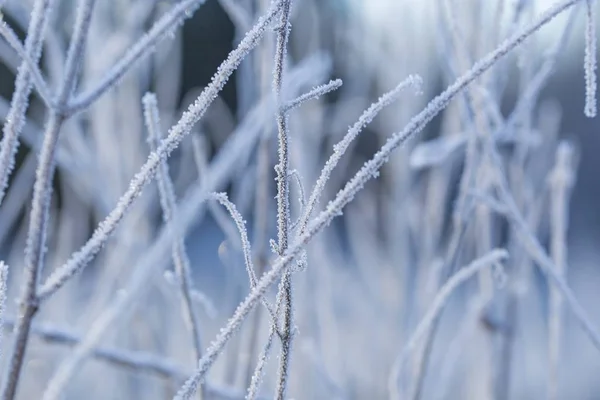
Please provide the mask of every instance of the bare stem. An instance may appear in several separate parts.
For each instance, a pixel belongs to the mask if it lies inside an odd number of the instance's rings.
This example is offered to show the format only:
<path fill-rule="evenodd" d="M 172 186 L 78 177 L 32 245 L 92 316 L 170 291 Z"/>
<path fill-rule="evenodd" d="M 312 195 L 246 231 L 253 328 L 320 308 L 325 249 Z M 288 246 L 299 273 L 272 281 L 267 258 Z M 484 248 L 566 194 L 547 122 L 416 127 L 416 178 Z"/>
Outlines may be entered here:
<path fill-rule="evenodd" d="M 281 93 L 286 53 L 290 30 L 290 13 L 292 0 L 284 0 L 281 12 L 279 23 L 275 56 L 274 75 L 273 85 L 276 96 L 278 110 L 276 119 L 278 131 L 279 153 L 279 163 L 276 168 L 277 178 L 277 215 L 278 237 L 278 251 L 281 256 L 287 251 L 289 240 L 290 209 L 289 200 L 289 138 L 287 112 L 284 108 Z M 292 330 L 293 320 L 293 305 L 291 276 L 288 269 L 284 274 L 280 288 L 283 303 L 283 320 L 281 336 L 282 343 L 280 357 L 279 374 L 276 392 L 276 399 L 281 400 L 285 399 L 287 389 L 293 334 Z"/>

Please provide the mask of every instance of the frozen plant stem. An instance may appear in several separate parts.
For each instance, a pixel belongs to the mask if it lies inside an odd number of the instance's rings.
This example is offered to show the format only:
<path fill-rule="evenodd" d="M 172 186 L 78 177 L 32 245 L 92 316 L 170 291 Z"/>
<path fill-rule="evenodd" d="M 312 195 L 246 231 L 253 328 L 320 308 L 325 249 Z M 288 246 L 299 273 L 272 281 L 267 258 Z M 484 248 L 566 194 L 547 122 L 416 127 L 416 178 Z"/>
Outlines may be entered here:
<path fill-rule="evenodd" d="M 567 236 L 569 201 L 574 182 L 574 149 L 568 142 L 560 143 L 556 152 L 556 164 L 549 178 L 549 183 L 552 195 L 550 196 L 551 206 L 550 215 L 551 237 L 551 256 L 556 268 L 556 273 L 565 280 L 567 260 Z M 562 296 L 556 286 L 552 285 L 550 289 L 549 341 L 549 362 L 548 391 L 547 396 L 548 400 L 555 400 L 559 398 L 558 393 L 560 354 L 563 321 Z"/>
<path fill-rule="evenodd" d="M 594 118 L 597 113 L 597 102 L 596 98 L 597 84 L 597 77 L 596 73 L 597 67 L 596 53 L 597 49 L 596 31 L 595 27 L 596 23 L 595 0 L 586 0 L 586 14 L 585 37 L 585 52 L 584 63 L 586 90 L 585 106 L 584 113 L 589 118 Z"/>
<path fill-rule="evenodd" d="M 21 57 L 22 61 L 26 63 L 30 73 L 32 76 L 35 87 L 42 99 L 48 107 L 52 108 L 52 101 L 48 87 L 42 76 L 40 69 L 31 58 L 27 51 L 23 46 L 15 33 L 4 20 L 0 19 L 0 34 L 15 51 L 19 57 Z"/>
<path fill-rule="evenodd" d="M 257 364 L 251 377 L 246 400 L 254 400 L 258 394 L 263 377 L 265 368 L 269 358 L 275 334 L 278 333 L 283 344 L 283 340 L 285 340 L 285 335 L 279 333 L 278 330 L 277 320 L 274 319 L 270 327 L 267 340 L 260 355 L 259 356 Z M 282 289 L 286 284 L 282 279 L 276 300 L 276 307 L 275 314 L 279 315 L 284 302 L 286 292 Z M 284 274 L 283 279 L 290 277 L 290 274 Z"/>
<path fill-rule="evenodd" d="M 0 143 L 0 203 L 1 205 L 7 188 L 10 175 L 15 165 L 15 157 L 18 147 L 18 137 L 25 123 L 25 114 L 28 107 L 28 99 L 31 91 L 32 77 L 27 61 L 23 61 L 17 72 L 14 92 L 8 114 L 5 119 L 2 141 Z M 30 59 L 34 64 L 38 63 L 41 56 L 44 35 L 53 0 L 37 0 L 34 5 L 25 43 L 25 50 Z"/>
<path fill-rule="evenodd" d="M 258 43 L 268 25 L 272 22 L 281 6 L 281 2 L 275 2 L 265 15 L 257 23 L 217 71 L 212 81 L 174 127 L 170 131 L 169 136 L 161 142 L 157 151 L 152 153 L 140 172 L 133 179 L 128 190 L 123 196 L 117 206 L 99 227 L 88 242 L 79 252 L 72 256 L 69 262 L 56 271 L 57 277 L 50 277 L 40 290 L 39 298 L 44 298 L 55 292 L 94 257 L 114 230 L 133 202 L 139 195 L 144 187 L 154 176 L 160 160 L 168 155 L 190 131 L 194 123 L 198 121 L 242 60 Z M 58 398 L 84 361 L 92 352 L 107 330 L 115 326 L 117 320 L 131 311 L 133 300 L 147 287 L 146 283 L 152 271 L 155 260 L 142 257 L 143 261 L 141 266 L 135 269 L 127 287 L 97 318 L 82 341 L 58 369 L 48 386 L 43 398 L 47 400 Z M 201 204 L 206 198 L 206 193 L 212 191 L 230 171 L 231 156 L 224 156 L 215 159 L 215 169 L 207 174 L 207 179 L 191 194 L 200 193 Z M 229 150 L 224 151 L 238 152 L 246 142 L 238 140 L 228 146 Z M 189 213 L 190 202 L 186 202 L 182 214 Z M 161 237 L 163 242 L 170 235 L 162 233 Z M 198 388 L 195 384 L 194 391 Z"/>
<path fill-rule="evenodd" d="M 269 357 L 273 342 L 273 338 L 276 333 L 279 333 L 278 330 L 277 320 L 273 320 L 270 327 L 267 340 L 260 355 L 259 356 L 257 364 L 251 377 L 246 400 L 253 400 L 257 397 L 263 377 L 265 368 Z M 276 309 L 275 314 L 279 315 L 285 299 L 285 291 L 282 290 L 286 283 L 282 279 L 276 300 Z M 283 346 L 283 340 L 285 340 L 285 335 L 279 334 Z M 290 274 L 284 274 L 283 279 L 290 277 Z"/>
<path fill-rule="evenodd" d="M 279 256 L 283 255 L 288 250 L 290 215 L 289 192 L 289 138 L 287 112 L 284 107 L 281 94 L 285 61 L 290 30 L 290 13 L 292 0 L 283 0 L 279 23 L 275 55 L 273 87 L 275 92 L 277 108 L 278 110 L 276 119 L 278 132 L 279 154 L 279 162 L 276 168 L 277 194 L 277 212 L 278 246 Z M 291 278 L 291 274 L 288 269 L 283 275 L 279 290 L 282 297 L 282 319 L 280 360 L 276 392 L 276 400 L 285 400 L 289 375 L 289 369 L 292 347 L 293 331 L 292 326 L 293 322 L 293 298 Z"/>
<path fill-rule="evenodd" d="M 194 348 L 193 358 L 194 362 L 202 357 L 202 347 L 199 321 L 195 313 L 192 298 L 192 282 L 190 262 L 186 253 L 184 241 L 171 220 L 176 209 L 176 198 L 172 182 L 170 178 L 168 165 L 166 160 L 162 159 L 158 168 L 157 179 L 160 201 L 163 212 L 164 223 L 169 225 L 174 237 L 173 242 L 172 257 L 176 275 L 180 285 L 184 318 L 187 324 L 191 335 Z M 158 106 L 156 96 L 152 93 L 147 93 L 143 99 L 145 122 L 147 127 L 151 151 L 155 152 L 162 138 Z M 206 397 L 202 394 L 201 399 Z M 204 392 L 201 387 L 200 392 Z"/>
<path fill-rule="evenodd" d="M 198 385 L 204 378 L 207 372 L 214 363 L 226 344 L 267 290 L 302 251 L 307 243 L 333 220 L 361 189 L 367 181 L 376 176 L 379 169 L 386 162 L 393 151 L 411 137 L 418 133 L 436 116 L 466 87 L 490 68 L 501 58 L 520 44 L 532 34 L 562 12 L 582 0 L 564 0 L 556 3 L 538 17 L 528 26 L 502 43 L 501 45 L 478 61 L 472 68 L 459 78 L 443 92 L 429 102 L 427 106 L 408 123 L 404 130 L 393 135 L 371 160 L 367 161 L 365 164 L 328 205 L 308 226 L 305 233 L 299 236 L 283 255 L 274 262 L 270 271 L 265 274 L 246 298 L 239 306 L 227 324 L 221 331 L 198 364 L 196 371 L 188 379 L 175 396 L 175 400 L 189 399 L 196 390 Z M 563 294 L 568 293 L 571 306 L 577 309 L 576 315 L 580 318 L 585 317 L 585 313 L 566 285 L 558 284 Z M 594 329 L 589 323 L 583 322 L 587 332 L 593 337 Z"/>
<path fill-rule="evenodd" d="M 298 97 L 293 100 L 286 103 L 283 106 L 285 112 L 288 112 L 300 106 L 305 102 L 314 99 L 318 98 L 341 87 L 342 85 L 342 81 L 340 78 L 335 80 L 331 80 L 329 83 L 317 86 L 310 91 Z"/>
<path fill-rule="evenodd" d="M 52 194 L 52 184 L 55 168 L 55 151 L 64 116 L 61 112 L 69 99 L 73 89 L 85 46 L 95 0 L 80 0 L 77 7 L 75 26 L 69 47 L 62 81 L 58 91 L 55 109 L 51 109 L 44 133 L 44 138 L 36 175 L 25 253 L 25 282 L 20 300 L 20 314 L 15 331 L 15 341 L 10 358 L 7 378 L 2 395 L 2 400 L 12 400 L 15 395 L 27 345 L 32 320 L 39 307 L 39 301 L 36 291 L 40 274 L 43 267 L 48 215 Z"/>
<path fill-rule="evenodd" d="M 299 235 L 303 234 L 316 207 L 319 201 L 321 196 L 325 190 L 325 186 L 333 171 L 352 142 L 369 123 L 386 107 L 398 100 L 403 90 L 411 86 L 415 89 L 416 92 L 420 92 L 422 85 L 422 78 L 417 75 L 410 75 L 393 89 L 383 95 L 365 111 L 361 115 L 356 123 L 351 127 L 343 138 L 334 147 L 334 151 L 323 167 L 307 202 L 299 219 L 297 231 Z"/>
<path fill-rule="evenodd" d="M 239 233 L 242 246 L 242 251 L 244 255 L 246 269 L 249 276 L 250 288 L 252 289 L 256 286 L 257 280 L 252 259 L 252 252 L 246 229 L 245 222 L 242 216 L 237 209 L 237 208 L 228 198 L 226 193 L 211 193 L 210 197 L 218 202 L 225 207 L 234 221 Z M 267 299 L 263 299 L 263 304 L 267 310 L 273 322 L 276 323 L 276 311 L 273 311 L 272 307 Z"/>

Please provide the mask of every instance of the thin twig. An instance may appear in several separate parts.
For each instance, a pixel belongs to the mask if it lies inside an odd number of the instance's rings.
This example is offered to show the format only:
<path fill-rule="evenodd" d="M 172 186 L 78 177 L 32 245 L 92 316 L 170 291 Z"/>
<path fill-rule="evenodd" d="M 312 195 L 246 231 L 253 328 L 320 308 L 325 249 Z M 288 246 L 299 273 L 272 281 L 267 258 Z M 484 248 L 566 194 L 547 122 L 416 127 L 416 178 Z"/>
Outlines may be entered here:
<path fill-rule="evenodd" d="M 584 63 L 586 90 L 584 113 L 589 118 L 595 118 L 597 111 L 597 102 L 596 98 L 597 86 L 597 77 L 596 73 L 597 67 L 596 53 L 597 49 L 596 30 L 596 23 L 595 0 L 586 0 L 586 4 L 585 47 L 585 56 Z"/>
<path fill-rule="evenodd" d="M 28 107 L 28 99 L 31 90 L 32 78 L 27 62 L 23 61 L 19 68 L 15 82 L 15 88 L 10 107 L 3 129 L 3 136 L 0 145 L 0 205 L 8 185 L 10 175 L 15 165 L 15 156 L 19 145 L 18 138 L 25 122 L 24 118 Z M 53 2 L 53 0 L 37 0 L 34 5 L 25 43 L 25 48 L 31 62 L 37 64 L 40 60 L 44 34 Z"/>
<path fill-rule="evenodd" d="M 276 331 L 276 327 L 274 323 L 272 323 L 266 342 L 258 358 L 258 362 L 256 366 L 252 375 L 251 380 L 246 397 L 246 400 L 255 400 L 258 394 L 263 377 L 265 368 L 269 357 L 273 342 L 273 339 Z"/>
<path fill-rule="evenodd" d="M 284 67 L 290 31 L 290 15 L 292 0 L 283 0 L 279 23 L 275 56 L 273 85 L 276 97 L 276 103 L 279 110 L 276 117 L 278 132 L 278 144 L 279 162 L 276 167 L 277 197 L 277 219 L 278 251 L 280 256 L 286 252 L 289 244 L 290 219 L 289 186 L 289 140 L 288 115 L 284 107 L 281 92 L 284 73 Z M 282 316 L 280 361 L 276 391 L 276 400 L 284 400 L 286 396 L 293 337 L 292 326 L 293 322 L 293 293 L 290 272 L 285 270 L 281 283 L 279 292 L 282 296 L 283 305 Z"/>
<path fill-rule="evenodd" d="M 39 307 L 39 299 L 36 292 L 39 278 L 43 267 L 46 244 L 47 224 L 52 193 L 52 183 L 56 165 L 55 156 L 58 139 L 64 118 L 60 111 L 67 102 L 73 90 L 84 50 L 95 0 L 81 0 L 78 4 L 75 25 L 67 55 L 63 79 L 59 88 L 56 103 L 56 109 L 51 109 L 44 135 L 44 139 L 37 169 L 25 253 L 25 283 L 20 300 L 20 313 L 15 332 L 15 342 L 10 359 L 7 382 L 2 394 L 2 400 L 11 400 L 15 397 L 27 345 L 31 323 Z"/>
<path fill-rule="evenodd" d="M 342 85 L 342 79 L 335 79 L 337 80 L 332 80 L 326 84 L 320 85 L 314 88 L 310 91 L 284 104 L 283 109 L 284 112 L 289 112 L 296 108 L 300 106 L 305 102 L 318 98 L 341 87 Z"/>

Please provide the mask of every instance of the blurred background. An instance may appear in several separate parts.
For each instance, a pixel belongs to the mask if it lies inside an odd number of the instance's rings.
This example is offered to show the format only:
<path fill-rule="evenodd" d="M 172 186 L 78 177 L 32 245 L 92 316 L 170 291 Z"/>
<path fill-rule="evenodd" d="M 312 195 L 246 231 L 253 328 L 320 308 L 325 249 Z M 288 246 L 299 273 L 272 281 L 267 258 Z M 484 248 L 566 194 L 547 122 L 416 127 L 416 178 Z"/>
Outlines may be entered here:
<path fill-rule="evenodd" d="M 584 46 L 585 10 L 583 1 L 549 23 L 477 81 L 472 92 L 483 99 L 482 109 L 469 110 L 463 98 L 457 99 L 420 134 L 394 153 L 377 180 L 369 182 L 340 218 L 308 246 L 308 267 L 295 275 L 298 336 L 292 366 L 291 399 L 387 399 L 394 362 L 444 280 L 443 266 L 452 257 L 460 267 L 481 255 L 479 227 L 470 229 L 459 254 L 449 258 L 466 138 L 475 131 L 472 113 L 484 115 L 492 132 L 505 130 L 508 138 L 498 144 L 512 192 L 540 242 L 551 252 L 552 227 L 549 219 L 553 193 L 548 183 L 558 144 L 565 139 L 574 150 L 576 176 L 568 211 L 568 283 L 598 325 L 600 211 L 598 119 L 585 118 Z M 393 105 L 384 109 L 351 145 L 329 180 L 321 202 L 321 208 L 389 138 L 476 61 L 525 26 L 553 3 L 545 0 L 295 0 L 286 74 L 286 96 L 291 99 L 331 79 L 343 79 L 343 87 L 303 106 L 290 116 L 291 162 L 308 196 L 333 147 L 370 104 L 414 73 L 424 79 L 420 94 L 408 88 Z M 207 0 L 97 103 L 65 124 L 58 149 L 45 277 L 69 258 L 87 239 L 125 191 L 149 153 L 141 99 L 148 90 L 157 94 L 164 134 L 206 86 L 221 63 L 270 4 L 270 0 Z M 507 283 L 495 284 L 492 299 L 475 304 L 484 281 L 471 282 L 449 302 L 429 347 L 421 342 L 415 354 L 430 353 L 425 368 L 417 356 L 399 375 L 411 399 L 513 399 L 550 398 L 550 341 L 551 289 L 502 216 L 495 216 L 485 232 L 492 247 L 507 247 L 512 255 L 506 266 Z M 275 173 L 277 154 L 273 109 L 263 103 L 270 96 L 275 31 L 268 31 L 260 45 L 240 66 L 194 131 L 170 157 L 169 166 L 178 199 L 197 181 L 228 144 L 245 134 L 250 142 L 218 189 L 227 191 L 248 225 L 258 275 L 273 258 L 268 239 L 276 238 Z M 162 211 L 154 182 L 132 209 L 105 250 L 84 273 L 45 305 L 36 320 L 83 335 L 119 290 L 126 285 L 137 260 L 151 247 L 162 225 Z M 206 346 L 249 291 L 237 232 L 225 210 L 213 203 L 192 221 L 185 241 L 199 294 L 198 311 Z M 137 304 L 136 311 L 108 334 L 102 344 L 163 355 L 189 373 L 193 365 L 176 289 L 168 281 L 171 262 L 162 263 Z M 114 0 L 97 2 L 77 90 L 91 88 L 176 1 Z M 9 190 L 0 208 L 0 257 L 12 267 L 9 299 L 18 298 L 32 185 L 46 112 L 43 102 L 33 93 Z M 118 369 L 98 359 L 89 362 L 71 384 L 68 399 L 170 398 L 183 376 L 157 378 L 143 371 Z M 557 385 L 560 399 L 600 399 L 600 356 L 568 312 L 563 312 Z M 269 327 L 265 312 L 256 312 L 229 346 L 210 375 L 215 397 L 242 398 Z M 59 83 L 74 17 L 75 0 L 56 0 L 40 65 L 52 89 Z M 70 352 L 47 338 L 33 341 L 19 399 L 38 398 L 56 367 Z M 0 117 L 6 117 L 20 60 L 5 41 L 0 42 Z M 24 39 L 32 0 L 6 0 L 3 19 Z M 543 70 L 548 70 L 539 92 L 516 114 L 514 108 Z M 273 350 L 262 394 L 270 398 L 276 381 L 277 348 Z M 292 185 L 292 217 L 301 215 L 301 191 Z M 414 387 L 414 376 L 423 373 L 420 389 Z M 9 315 L 17 313 L 14 301 L 9 301 Z M 5 334 L 3 349 L 10 345 L 10 334 Z"/>

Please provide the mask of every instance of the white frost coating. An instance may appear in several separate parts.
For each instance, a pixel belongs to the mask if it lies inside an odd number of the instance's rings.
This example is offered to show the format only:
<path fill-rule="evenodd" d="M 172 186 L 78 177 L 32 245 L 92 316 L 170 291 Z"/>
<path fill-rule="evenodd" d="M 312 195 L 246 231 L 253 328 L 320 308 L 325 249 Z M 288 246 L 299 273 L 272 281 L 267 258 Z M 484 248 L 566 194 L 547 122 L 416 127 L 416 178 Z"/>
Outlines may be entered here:
<path fill-rule="evenodd" d="M 190 293 L 192 300 L 197 303 L 201 306 L 208 317 L 212 319 L 216 318 L 218 313 L 213 301 L 203 292 L 193 287 Z M 180 283 L 174 272 L 167 269 L 163 274 L 165 281 L 170 285 L 179 287 Z"/>
<path fill-rule="evenodd" d="M 251 288 L 256 285 L 257 280 L 252 259 L 252 251 L 246 228 L 246 222 L 235 206 L 228 198 L 227 193 L 212 193 L 209 197 L 217 201 L 225 207 L 231 216 L 238 230 L 240 236 L 246 269 L 249 277 Z"/>
<path fill-rule="evenodd" d="M 174 30 L 186 19 L 191 17 L 196 9 L 206 2 L 206 0 L 185 0 L 175 6 L 166 14 L 157 21 L 152 27 L 120 60 L 113 68 L 108 71 L 97 86 L 77 96 L 68 105 L 69 113 L 73 113 L 80 112 L 86 109 L 108 90 L 116 85 L 121 78 L 132 68 L 147 55 L 151 54 L 156 47 L 158 43 L 166 37 L 173 34 Z"/>
<path fill-rule="evenodd" d="M 589 118 L 594 118 L 597 113 L 597 102 L 596 98 L 597 84 L 597 77 L 596 73 L 597 67 L 597 58 L 596 54 L 597 50 L 596 29 L 595 27 L 596 23 L 595 0 L 586 0 L 586 16 L 585 39 L 585 54 L 584 63 L 586 91 L 584 114 Z"/>
<path fill-rule="evenodd" d="M 342 85 L 342 81 L 340 78 L 335 80 L 331 80 L 329 83 L 317 86 L 310 91 L 298 97 L 293 100 L 288 102 L 283 106 L 284 112 L 288 112 L 295 108 L 300 107 L 303 103 L 320 97 L 341 87 Z"/>

